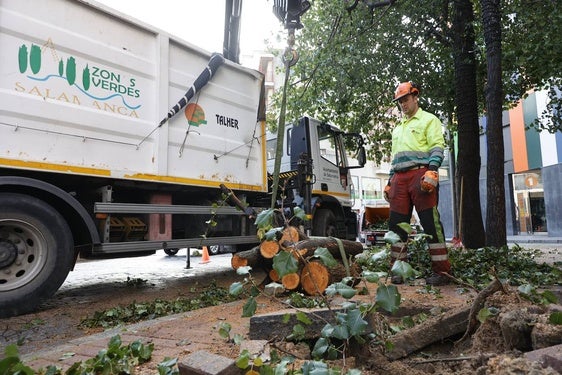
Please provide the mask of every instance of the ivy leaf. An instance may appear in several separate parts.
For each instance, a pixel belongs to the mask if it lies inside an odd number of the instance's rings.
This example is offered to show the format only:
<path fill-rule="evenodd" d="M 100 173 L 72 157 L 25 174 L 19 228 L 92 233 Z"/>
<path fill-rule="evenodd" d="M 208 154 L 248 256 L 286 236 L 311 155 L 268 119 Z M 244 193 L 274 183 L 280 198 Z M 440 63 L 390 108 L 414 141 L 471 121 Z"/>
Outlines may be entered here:
<path fill-rule="evenodd" d="M 307 325 L 308 325 L 312 324 L 312 320 L 308 317 L 308 315 L 301 311 L 298 311 L 296 315 L 297 320 Z"/>
<path fill-rule="evenodd" d="M 288 337 L 289 340 L 298 341 L 302 341 L 305 337 L 306 331 L 304 326 L 300 324 L 295 324 L 292 329 L 292 332 Z"/>
<path fill-rule="evenodd" d="M 308 361 L 304 363 L 302 367 L 302 371 L 303 375 L 327 375 L 332 374 L 332 373 L 325 362 L 319 361 Z"/>
<path fill-rule="evenodd" d="M 240 294 L 243 290 L 243 284 L 240 282 L 236 282 L 232 284 L 231 285 L 229 289 L 229 293 L 234 296 L 236 296 Z"/>
<path fill-rule="evenodd" d="M 349 285 L 339 282 L 341 283 L 334 283 L 330 285 L 326 288 L 325 293 L 329 296 L 333 296 L 337 294 L 338 294 L 347 299 L 351 298 L 356 295 L 356 290 L 349 286 Z"/>
<path fill-rule="evenodd" d="M 245 275 L 249 274 L 252 269 L 252 267 L 250 266 L 242 266 L 244 267 L 239 267 L 236 271 L 237 274 L 240 275 Z"/>
<path fill-rule="evenodd" d="M 275 371 L 274 374 L 277 375 L 284 375 L 288 373 L 287 366 L 288 364 L 292 363 L 292 359 L 287 357 L 284 357 L 279 364 L 275 367 Z"/>
<path fill-rule="evenodd" d="M 388 255 L 388 251 L 387 249 L 383 249 L 375 253 L 370 256 L 370 260 L 373 262 L 376 262 L 380 260 L 385 259 Z"/>
<path fill-rule="evenodd" d="M 354 309 L 347 312 L 347 327 L 349 328 L 349 332 L 352 336 L 356 336 L 364 334 L 368 324 L 362 317 L 361 313 L 358 309 Z"/>
<path fill-rule="evenodd" d="M 391 270 L 392 273 L 398 275 L 402 276 L 405 279 L 412 277 L 415 273 L 414 270 L 409 263 L 400 260 L 396 260 Z"/>
<path fill-rule="evenodd" d="M 327 338 L 324 337 L 320 337 L 316 342 L 313 349 L 311 354 L 313 358 L 321 358 L 328 349 L 328 348 L 330 344 Z"/>
<path fill-rule="evenodd" d="M 298 271 L 298 262 L 290 253 L 285 251 L 280 251 L 273 259 L 273 268 L 277 273 L 280 278 L 288 274 L 295 273 Z"/>
<path fill-rule="evenodd" d="M 293 209 L 293 217 L 295 217 L 303 221 L 307 220 L 305 211 L 300 207 L 299 208 L 298 206 Z"/>
<path fill-rule="evenodd" d="M 274 210 L 272 209 L 268 209 L 261 212 L 256 216 L 255 225 L 259 228 L 264 228 L 268 230 L 268 229 L 272 227 L 273 220 L 274 214 Z"/>
<path fill-rule="evenodd" d="M 265 233 L 264 238 L 267 241 L 276 241 L 277 237 L 277 233 L 278 233 L 284 229 L 281 227 L 274 227 L 276 228 L 272 228 Z"/>
<path fill-rule="evenodd" d="M 404 231 L 409 235 L 413 232 L 413 229 L 409 223 L 403 222 L 401 224 L 400 222 L 397 226 Z"/>
<path fill-rule="evenodd" d="M 401 242 L 401 237 L 400 239 L 399 235 L 392 231 L 389 231 L 385 233 L 384 238 L 383 238 L 386 243 L 394 244 L 400 242 Z"/>
<path fill-rule="evenodd" d="M 245 369 L 248 368 L 250 361 L 250 354 L 248 350 L 244 349 L 240 354 L 237 359 L 235 363 L 237 367 L 241 369 Z"/>
<path fill-rule="evenodd" d="M 243 307 L 243 312 L 242 317 L 251 317 L 254 315 L 257 308 L 257 303 L 254 297 L 250 297 Z"/>
<path fill-rule="evenodd" d="M 226 322 L 222 322 L 219 326 L 219 333 L 220 337 L 227 339 L 230 337 L 231 326 L 232 325 Z"/>
<path fill-rule="evenodd" d="M 528 296 L 532 295 L 535 291 L 535 289 L 532 285 L 528 284 L 522 284 L 524 285 L 520 285 L 518 288 L 519 293 L 524 294 L 522 295 Z"/>
<path fill-rule="evenodd" d="M 562 325 L 562 312 L 557 311 L 550 314 L 549 319 L 549 323 L 557 325 Z"/>
<path fill-rule="evenodd" d="M 391 313 L 395 312 L 398 308 L 401 300 L 401 296 L 396 286 L 392 285 L 387 286 L 387 285 L 382 284 L 378 286 L 375 301 L 376 299 L 376 305 Z"/>
<path fill-rule="evenodd" d="M 481 324 L 485 323 L 485 322 L 492 314 L 488 308 L 483 308 L 481 309 L 480 309 L 477 315 L 477 319 Z"/>
<path fill-rule="evenodd" d="M 364 270 L 362 274 L 363 278 L 368 282 L 375 283 L 379 281 L 379 279 L 387 276 L 387 272 L 375 272 L 367 270 Z"/>
<path fill-rule="evenodd" d="M 322 262 L 322 263 L 328 267 L 332 267 L 337 265 L 338 263 L 333 256 L 328 250 L 328 249 L 324 247 L 320 247 L 315 250 L 315 251 L 313 256 L 319 258 Z"/>

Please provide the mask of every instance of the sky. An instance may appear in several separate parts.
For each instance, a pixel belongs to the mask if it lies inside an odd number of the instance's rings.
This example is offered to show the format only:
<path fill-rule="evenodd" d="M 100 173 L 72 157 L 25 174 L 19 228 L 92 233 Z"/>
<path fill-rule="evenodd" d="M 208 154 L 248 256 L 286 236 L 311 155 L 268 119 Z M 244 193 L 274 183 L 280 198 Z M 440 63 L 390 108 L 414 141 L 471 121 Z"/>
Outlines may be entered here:
<path fill-rule="evenodd" d="M 224 18 L 225 0 L 147 0 L 143 1 L 135 0 L 96 0 L 96 1 L 188 41 L 210 52 L 222 52 L 224 27 Z M 264 51 L 267 45 L 264 39 L 269 39 L 277 46 L 284 46 L 286 41 L 275 42 L 278 31 L 282 29 L 282 25 L 273 13 L 273 0 L 243 0 L 240 39 L 240 47 L 241 63 L 245 65 L 252 65 L 252 61 L 244 62 L 243 55 L 250 54 L 254 51 Z"/>

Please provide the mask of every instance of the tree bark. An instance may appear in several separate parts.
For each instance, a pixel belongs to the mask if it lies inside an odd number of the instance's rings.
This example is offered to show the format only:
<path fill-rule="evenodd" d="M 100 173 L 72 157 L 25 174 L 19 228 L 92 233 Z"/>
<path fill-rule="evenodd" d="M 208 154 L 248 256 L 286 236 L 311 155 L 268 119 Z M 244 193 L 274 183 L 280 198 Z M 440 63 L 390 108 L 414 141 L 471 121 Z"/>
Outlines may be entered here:
<path fill-rule="evenodd" d="M 297 251 L 305 258 L 312 256 L 318 247 L 322 247 L 326 248 L 334 258 L 341 258 L 341 254 L 338 243 L 334 238 L 328 237 L 317 238 L 300 241 L 294 245 L 294 250 Z M 354 256 L 363 252 L 363 245 L 359 242 L 347 240 L 341 240 L 343 245 L 344 251 L 347 256 Z"/>
<path fill-rule="evenodd" d="M 454 0 L 453 31 L 453 51 L 455 70 L 455 101 L 457 109 L 458 129 L 457 186 L 460 188 L 460 180 L 464 181 L 464 188 L 460 211 L 462 215 L 460 219 L 461 223 L 461 239 L 464 245 L 469 248 L 477 248 L 485 246 L 485 234 L 480 203 L 479 176 L 481 164 L 480 152 L 478 114 L 477 99 L 475 45 L 474 26 L 474 12 L 471 0 Z"/>
<path fill-rule="evenodd" d="M 486 100 L 487 170 L 486 244 L 486 246 L 501 247 L 507 245 L 506 225 L 504 158 L 504 146 L 502 116 L 503 108 L 502 70 L 501 59 L 502 55 L 501 40 L 501 21 L 500 0 L 481 0 L 482 19 L 486 49 L 487 71 L 487 83 L 485 91 Z"/>

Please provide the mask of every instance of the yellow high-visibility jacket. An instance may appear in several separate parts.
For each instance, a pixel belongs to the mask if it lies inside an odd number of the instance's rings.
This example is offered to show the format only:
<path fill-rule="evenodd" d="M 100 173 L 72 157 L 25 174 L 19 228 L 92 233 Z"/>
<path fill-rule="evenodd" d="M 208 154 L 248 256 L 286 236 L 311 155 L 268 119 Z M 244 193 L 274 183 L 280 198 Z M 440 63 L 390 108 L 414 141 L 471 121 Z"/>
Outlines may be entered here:
<path fill-rule="evenodd" d="M 419 108 L 413 117 L 408 119 L 404 118 L 394 129 L 392 133 L 392 146 L 391 150 L 392 156 L 391 171 L 391 175 L 398 171 L 403 171 L 419 165 L 426 165 L 438 168 L 441 166 L 444 155 L 444 143 L 443 130 L 441 122 L 436 116 Z"/>

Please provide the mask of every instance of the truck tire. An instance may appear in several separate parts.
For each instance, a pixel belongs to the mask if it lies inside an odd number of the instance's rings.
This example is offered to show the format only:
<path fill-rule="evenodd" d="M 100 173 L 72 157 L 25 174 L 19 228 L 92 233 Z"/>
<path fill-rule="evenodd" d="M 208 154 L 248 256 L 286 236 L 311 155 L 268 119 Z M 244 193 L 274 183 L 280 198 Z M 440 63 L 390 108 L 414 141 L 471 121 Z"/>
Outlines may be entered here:
<path fill-rule="evenodd" d="M 178 253 L 180 249 L 178 248 L 167 248 L 163 251 L 169 256 L 174 256 Z"/>
<path fill-rule="evenodd" d="M 72 268 L 74 260 L 73 241 L 69 226 L 59 212 L 43 201 L 31 196 L 14 193 L 0 193 L 0 318 L 13 316 L 31 312 L 38 307 L 40 303 L 53 295 L 63 283 Z"/>
<path fill-rule="evenodd" d="M 314 213 L 313 222 L 313 235 L 315 236 L 328 237 L 333 236 L 335 237 L 337 233 L 336 226 L 336 218 L 334 214 L 331 210 L 327 209 L 319 209 Z"/>

